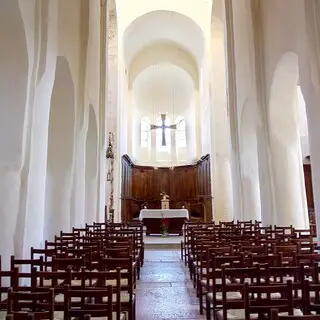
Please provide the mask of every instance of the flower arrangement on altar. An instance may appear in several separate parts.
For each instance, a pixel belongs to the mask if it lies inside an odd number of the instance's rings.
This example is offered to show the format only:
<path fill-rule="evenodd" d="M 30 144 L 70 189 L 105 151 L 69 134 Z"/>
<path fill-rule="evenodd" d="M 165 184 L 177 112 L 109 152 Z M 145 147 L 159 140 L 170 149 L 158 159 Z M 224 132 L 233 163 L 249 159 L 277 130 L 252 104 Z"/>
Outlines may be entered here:
<path fill-rule="evenodd" d="M 162 236 L 167 236 L 169 232 L 169 219 L 167 218 L 162 218 L 160 227 L 161 229 Z"/>

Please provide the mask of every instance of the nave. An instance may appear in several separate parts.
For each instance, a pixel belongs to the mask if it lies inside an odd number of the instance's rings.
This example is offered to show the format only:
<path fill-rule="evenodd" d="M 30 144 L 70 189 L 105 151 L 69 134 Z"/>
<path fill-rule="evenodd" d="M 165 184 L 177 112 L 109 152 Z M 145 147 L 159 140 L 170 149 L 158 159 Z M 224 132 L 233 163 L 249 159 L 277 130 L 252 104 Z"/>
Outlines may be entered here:
<path fill-rule="evenodd" d="M 30 248 L 30 259 L 20 259 L 12 256 L 10 260 L 10 270 L 0 270 L 0 290 L 1 296 L 0 307 L 2 319 L 79 319 L 101 318 L 106 320 L 165 319 L 204 319 L 204 313 L 207 319 L 233 319 L 244 320 L 255 319 L 274 320 L 281 319 L 320 320 L 319 248 L 310 231 L 291 227 L 263 226 L 258 221 L 233 221 L 214 223 L 186 222 L 183 227 L 184 239 L 181 243 L 181 251 L 175 246 L 169 245 L 164 249 L 145 248 L 142 223 L 95 223 L 84 228 L 73 228 L 72 232 L 62 232 L 50 242 L 46 240 L 44 248 Z"/>
<path fill-rule="evenodd" d="M 137 288 L 137 319 L 149 320 L 189 319 L 195 320 L 206 319 L 199 314 L 198 300 L 187 270 L 180 258 L 180 250 L 168 247 L 167 249 L 145 249 L 145 264 L 141 271 L 141 276 Z"/>
<path fill-rule="evenodd" d="M 199 315 L 197 298 L 177 245 L 162 250 L 151 248 L 145 250 L 143 238 L 143 225 L 139 223 L 132 223 L 127 225 L 120 223 L 95 223 L 84 228 L 73 228 L 72 232 L 62 232 L 51 241 L 46 241 L 43 248 L 30 248 L 30 258 L 24 260 L 11 255 L 9 270 L 1 268 L 4 264 L 0 257 L 0 319 L 50 319 L 99 318 L 107 320 L 162 319 L 205 319 Z"/>

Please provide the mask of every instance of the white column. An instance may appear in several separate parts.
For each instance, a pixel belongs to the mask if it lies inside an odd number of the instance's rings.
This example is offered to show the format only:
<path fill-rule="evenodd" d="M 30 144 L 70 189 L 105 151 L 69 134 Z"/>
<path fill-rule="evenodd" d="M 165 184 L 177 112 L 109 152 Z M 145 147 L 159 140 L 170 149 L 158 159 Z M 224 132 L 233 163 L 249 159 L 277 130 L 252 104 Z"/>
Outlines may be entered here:
<path fill-rule="evenodd" d="M 236 74 L 235 53 L 234 32 L 233 11 L 232 0 L 225 0 L 226 24 L 226 40 L 228 56 L 227 62 L 228 74 L 228 106 L 230 121 L 231 147 L 231 168 L 233 188 L 233 218 L 236 219 L 242 220 L 243 210 L 242 197 L 243 193 L 241 181 L 241 164 L 239 144 L 238 115 L 237 97 Z"/>
<path fill-rule="evenodd" d="M 216 154 L 214 168 L 214 221 L 231 221 L 233 218 L 233 208 L 232 187 L 232 183 L 231 168 L 229 159 L 219 156 L 219 154 Z"/>
<path fill-rule="evenodd" d="M 256 131 L 257 141 L 257 148 L 260 195 L 260 200 L 261 220 L 263 225 L 271 225 L 275 220 L 275 209 L 274 194 L 272 170 L 271 160 L 269 139 L 267 131 L 267 112 L 268 108 L 266 96 L 264 66 L 265 59 L 261 25 L 261 2 L 258 0 L 252 0 L 251 5 L 252 26 L 254 47 L 255 73 L 256 97 L 257 106 L 259 117 Z"/>
<path fill-rule="evenodd" d="M 319 125 L 320 121 L 319 103 L 320 99 L 320 41 L 319 37 L 320 29 L 319 21 L 318 17 L 320 12 L 319 2 L 315 0 L 304 0 L 306 29 L 298 29 L 301 33 L 299 40 L 301 42 L 299 46 L 299 59 L 300 83 L 306 104 L 306 108 L 308 121 L 308 127 L 310 151 L 314 201 L 315 209 L 318 241 L 320 241 L 320 138 L 320 129 Z"/>

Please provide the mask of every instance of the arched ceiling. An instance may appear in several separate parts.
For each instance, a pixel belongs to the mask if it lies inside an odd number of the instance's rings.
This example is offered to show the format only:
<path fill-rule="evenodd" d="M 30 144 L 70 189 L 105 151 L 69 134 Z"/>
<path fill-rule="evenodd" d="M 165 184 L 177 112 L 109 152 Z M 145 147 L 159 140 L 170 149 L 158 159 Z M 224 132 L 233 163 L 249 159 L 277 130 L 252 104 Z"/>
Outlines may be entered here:
<path fill-rule="evenodd" d="M 129 68 L 134 58 L 144 49 L 154 44 L 164 43 L 166 42 L 175 44 L 190 54 L 199 66 L 201 64 L 204 53 L 204 37 L 201 28 L 190 18 L 176 12 L 162 10 L 150 12 L 139 17 L 132 22 L 124 32 L 123 43 L 124 60 L 128 68 Z"/>
<path fill-rule="evenodd" d="M 197 65 L 192 56 L 177 46 L 173 43 L 158 43 L 150 46 L 141 51 L 134 59 L 131 64 L 129 74 L 129 88 L 131 88 L 137 76 L 144 70 L 153 65 L 157 65 L 159 62 L 174 65 L 181 68 L 185 70 L 193 80 L 195 89 L 198 89 L 199 83 L 199 75 Z"/>
<path fill-rule="evenodd" d="M 147 114 L 157 114 L 160 112 L 168 112 L 171 117 L 185 112 L 190 106 L 194 99 L 193 80 L 187 72 L 181 68 L 171 64 L 159 64 L 155 66 L 150 66 L 141 72 L 137 77 L 134 83 L 133 89 L 135 100 L 140 110 L 143 110 Z"/>

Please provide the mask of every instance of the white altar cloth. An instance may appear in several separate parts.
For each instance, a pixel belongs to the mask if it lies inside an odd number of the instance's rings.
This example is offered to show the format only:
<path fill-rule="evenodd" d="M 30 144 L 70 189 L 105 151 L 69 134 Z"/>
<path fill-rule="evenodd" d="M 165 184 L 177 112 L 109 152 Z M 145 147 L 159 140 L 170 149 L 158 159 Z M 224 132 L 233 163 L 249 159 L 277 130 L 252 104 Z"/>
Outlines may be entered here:
<path fill-rule="evenodd" d="M 144 209 L 140 211 L 139 220 L 143 220 L 145 218 L 184 218 L 189 219 L 189 214 L 188 210 L 184 209 Z"/>

